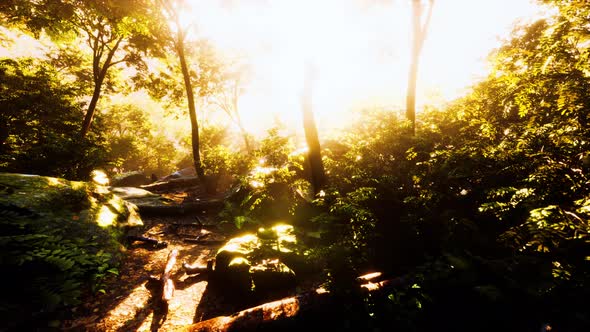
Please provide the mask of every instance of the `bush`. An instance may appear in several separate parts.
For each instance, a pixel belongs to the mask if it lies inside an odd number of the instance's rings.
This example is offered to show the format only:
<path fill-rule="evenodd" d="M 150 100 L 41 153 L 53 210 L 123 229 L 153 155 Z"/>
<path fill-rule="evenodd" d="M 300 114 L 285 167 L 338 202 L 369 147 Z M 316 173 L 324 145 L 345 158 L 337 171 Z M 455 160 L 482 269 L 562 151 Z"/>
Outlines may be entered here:
<path fill-rule="evenodd" d="M 83 292 L 104 292 L 103 283 L 105 277 L 119 273 L 116 268 L 120 245 L 118 241 L 122 231 L 121 227 L 137 216 L 118 198 L 105 192 L 104 188 L 80 182 L 70 182 L 63 179 L 12 174 L 0 174 L 0 244 L 0 263 L 4 269 L 4 279 L 0 287 L 3 295 L 0 305 L 4 327 L 23 329 L 29 329 L 64 311 L 67 306 L 78 304 Z"/>

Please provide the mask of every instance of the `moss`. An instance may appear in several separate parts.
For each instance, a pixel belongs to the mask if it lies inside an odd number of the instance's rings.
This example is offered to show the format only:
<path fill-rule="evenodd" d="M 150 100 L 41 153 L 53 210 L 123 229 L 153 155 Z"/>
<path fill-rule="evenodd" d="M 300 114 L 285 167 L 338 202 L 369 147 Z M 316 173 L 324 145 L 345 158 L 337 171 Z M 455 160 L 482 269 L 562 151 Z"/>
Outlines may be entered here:
<path fill-rule="evenodd" d="M 274 292 L 293 288 L 296 284 L 295 271 L 285 263 L 301 260 L 292 259 L 300 253 L 293 225 L 279 224 L 272 227 L 258 229 L 257 234 L 247 233 L 229 240 L 223 247 L 219 249 L 216 258 L 215 270 L 224 274 L 226 278 L 245 287 L 253 284 L 255 291 L 261 293 Z"/>
<path fill-rule="evenodd" d="M 5 173 L 0 173 L 0 204 L 13 206 L 30 210 L 44 216 L 53 216 L 76 221 L 80 224 L 101 224 L 115 227 L 134 226 L 140 226 L 141 222 L 134 207 L 111 192 L 105 187 L 91 183 L 65 180 L 65 179 L 33 175 Z M 111 214 L 104 212 L 109 210 Z"/>
<path fill-rule="evenodd" d="M 27 320 L 30 315 L 41 318 L 68 305 L 76 304 L 84 289 L 101 290 L 102 281 L 107 275 L 115 273 L 121 246 L 119 240 L 127 226 L 140 225 L 141 221 L 135 207 L 113 194 L 105 187 L 90 183 L 33 175 L 0 173 L 0 264 L 14 273 L 7 275 L 9 288 L 2 290 L 3 298 L 0 302 L 0 307 L 11 316 L 15 328 Z"/>

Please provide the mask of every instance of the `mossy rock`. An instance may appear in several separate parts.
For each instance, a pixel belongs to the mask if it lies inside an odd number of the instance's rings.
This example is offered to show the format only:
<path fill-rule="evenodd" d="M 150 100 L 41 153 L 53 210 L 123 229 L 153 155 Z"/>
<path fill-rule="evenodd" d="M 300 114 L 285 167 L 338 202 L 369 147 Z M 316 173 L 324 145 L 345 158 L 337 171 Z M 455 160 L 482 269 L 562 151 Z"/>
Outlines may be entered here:
<path fill-rule="evenodd" d="M 89 182 L 70 181 L 60 178 L 21 174 L 0 173 L 0 205 L 24 209 L 45 217 L 52 217 L 71 220 L 80 225 L 93 224 L 102 227 L 109 227 L 120 228 L 130 226 L 141 226 L 142 222 L 137 212 L 136 206 L 127 202 L 111 192 L 105 187 Z"/>
<path fill-rule="evenodd" d="M 266 292 L 293 288 L 296 284 L 296 276 L 294 270 L 284 263 L 282 258 L 297 256 L 300 251 L 298 247 L 294 229 L 292 225 L 277 225 L 268 229 L 260 228 L 256 234 L 249 233 L 231 239 L 222 247 L 218 251 L 216 256 L 215 271 L 226 279 L 231 280 L 244 287 L 251 287 L 257 292 Z"/>
<path fill-rule="evenodd" d="M 135 187 L 110 187 L 111 192 L 115 194 L 121 198 L 126 200 L 133 199 L 154 198 L 158 198 L 161 196 L 151 192 L 147 190 Z"/>
<path fill-rule="evenodd" d="M 297 241 L 294 228 L 292 225 L 280 224 L 274 226 L 270 228 L 259 228 L 257 232 L 257 237 L 263 242 L 265 242 L 276 247 L 274 249 L 283 254 L 290 253 L 297 251 Z"/>
<path fill-rule="evenodd" d="M 249 272 L 255 287 L 255 291 L 265 293 L 280 291 L 293 288 L 296 286 L 296 276 L 294 271 L 278 259 L 267 259 L 255 265 L 250 267 Z"/>
<path fill-rule="evenodd" d="M 183 209 L 187 209 L 185 206 L 163 196 L 144 189 L 133 187 L 108 187 L 112 192 L 126 201 L 136 206 L 141 214 L 162 214 L 169 215 L 181 213 Z"/>
<path fill-rule="evenodd" d="M 0 264 L 6 269 L 5 280 L 0 289 L 3 296 L 0 304 L 1 320 L 8 323 L 11 330 L 31 330 L 24 325 L 47 318 L 49 314 L 64 311 L 65 306 L 77 304 L 82 293 L 87 290 L 100 291 L 104 278 L 117 273 L 116 267 L 121 250 L 120 238 L 128 227 L 142 225 L 141 220 L 134 205 L 126 202 L 102 186 L 93 183 L 70 181 L 64 179 L 32 175 L 0 173 Z"/>
<path fill-rule="evenodd" d="M 241 257 L 236 257 L 230 261 L 225 271 L 226 279 L 234 290 L 243 291 L 248 291 L 252 289 L 252 280 L 250 274 L 251 263 L 245 258 Z"/>
<path fill-rule="evenodd" d="M 113 177 L 111 182 L 113 187 L 138 187 L 142 185 L 146 185 L 152 182 L 151 179 L 146 176 L 143 172 L 139 171 L 132 171 L 134 172 L 129 172 L 117 175 Z"/>
<path fill-rule="evenodd" d="M 218 250 L 215 261 L 215 270 L 219 272 L 223 272 L 227 271 L 232 261 L 237 258 L 241 258 L 248 259 L 261 245 L 261 240 L 254 234 L 248 233 L 241 236 L 230 239 L 225 245 Z"/>

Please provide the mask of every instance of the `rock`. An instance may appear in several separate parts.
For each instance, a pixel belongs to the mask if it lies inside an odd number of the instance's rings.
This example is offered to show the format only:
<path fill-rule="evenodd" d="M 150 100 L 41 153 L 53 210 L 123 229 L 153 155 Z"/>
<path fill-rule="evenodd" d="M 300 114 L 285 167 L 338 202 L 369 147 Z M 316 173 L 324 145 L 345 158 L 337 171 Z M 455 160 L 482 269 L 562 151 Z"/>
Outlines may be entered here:
<path fill-rule="evenodd" d="M 251 266 L 250 262 L 245 258 L 241 257 L 237 257 L 232 259 L 228 265 L 226 271 L 226 280 L 228 281 L 227 285 L 231 285 L 232 289 L 238 292 L 249 291 L 252 289 L 252 279 L 249 273 Z"/>
<path fill-rule="evenodd" d="M 143 172 L 139 171 L 134 171 L 132 172 L 124 173 L 113 177 L 112 182 L 112 187 L 138 187 L 142 185 L 146 185 L 152 182 L 151 179 L 146 176 Z"/>
<path fill-rule="evenodd" d="M 254 285 L 257 292 L 266 293 L 281 291 L 287 289 L 293 289 L 296 285 L 296 276 L 293 270 L 278 259 L 266 259 L 258 264 L 250 267 L 249 271 Z"/>
<path fill-rule="evenodd" d="M 160 195 L 151 192 L 147 190 L 134 187 L 111 187 L 110 190 L 115 194 L 121 198 L 126 200 L 135 199 L 153 198 L 160 197 Z"/>
<path fill-rule="evenodd" d="M 114 267 L 121 256 L 123 236 L 130 227 L 142 225 L 136 206 L 123 200 L 101 185 L 91 182 L 77 182 L 58 178 L 33 175 L 0 173 L 0 264 L 7 273 L 2 276 L 5 284 L 0 301 L 0 306 L 10 319 L 8 324 L 20 325 L 36 324 L 31 319 L 43 320 L 77 302 L 85 292 L 109 275 L 118 272 Z M 28 328 L 12 328 L 8 325 L 8 330 L 31 330 Z"/>
<path fill-rule="evenodd" d="M 265 294 L 271 292 L 282 291 L 295 288 L 296 282 L 296 273 L 282 260 L 295 261 L 288 258 L 299 254 L 293 225 L 277 225 L 270 228 L 260 228 L 256 234 L 249 233 L 230 239 L 223 247 L 218 250 L 215 261 L 215 272 L 226 280 L 231 282 L 234 286 L 238 285 L 243 288 L 251 288 L 258 293 Z"/>
<path fill-rule="evenodd" d="M 92 183 L 71 181 L 60 178 L 21 174 L 0 173 L 0 205 L 24 210 L 47 217 L 64 218 L 75 221 L 81 225 L 86 223 L 95 224 L 101 227 L 122 227 L 143 225 L 136 206 L 122 199 L 108 190 L 109 188 Z"/>
<path fill-rule="evenodd" d="M 230 239 L 223 247 L 218 250 L 215 261 L 215 270 L 219 272 L 223 272 L 227 271 L 230 264 L 235 258 L 243 258 L 247 259 L 248 256 L 252 256 L 255 250 L 260 247 L 260 240 L 255 234 L 244 234 L 242 236 Z"/>
<path fill-rule="evenodd" d="M 281 253 L 290 253 L 294 251 L 297 243 L 293 225 L 279 224 L 269 228 L 258 228 L 257 234 L 260 239 L 264 241 L 268 241 L 277 245 L 275 249 Z"/>
<path fill-rule="evenodd" d="M 188 167 L 183 169 L 176 171 L 169 175 L 161 179 L 160 181 L 168 181 L 172 179 L 175 179 L 187 177 L 192 177 L 196 176 L 196 172 L 194 167 Z"/>

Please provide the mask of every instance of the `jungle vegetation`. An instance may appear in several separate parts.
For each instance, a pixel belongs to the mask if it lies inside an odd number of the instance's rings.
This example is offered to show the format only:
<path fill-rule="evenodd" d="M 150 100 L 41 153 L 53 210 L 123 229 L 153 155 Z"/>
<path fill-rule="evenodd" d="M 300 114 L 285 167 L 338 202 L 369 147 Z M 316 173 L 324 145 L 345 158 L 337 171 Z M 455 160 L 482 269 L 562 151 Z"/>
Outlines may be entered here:
<path fill-rule="evenodd" d="M 88 182 L 92 169 L 103 169 L 110 175 L 137 170 L 160 176 L 194 165 L 203 181 L 224 176 L 249 188 L 248 194 L 227 202 L 220 218 L 240 229 L 257 228 L 282 220 L 316 237 L 307 254 L 321 263 L 319 273 L 330 291 L 346 299 L 340 328 L 349 330 L 452 331 L 537 331 L 546 323 L 560 331 L 587 331 L 590 325 L 587 301 L 590 294 L 590 47 L 590 8 L 585 1 L 540 1 L 555 9 L 551 16 L 516 26 L 511 37 L 489 56 L 492 68 L 488 76 L 473 85 L 471 92 L 443 107 L 429 107 L 406 118 L 405 110 L 362 109 L 358 121 L 335 137 L 325 137 L 320 131 L 321 151 L 314 151 L 314 162 L 320 154 L 321 179 L 309 168 L 307 154 L 296 149 L 295 138 L 278 126 L 259 137 L 246 132 L 240 122 L 237 105 L 240 64 L 224 59 L 209 41 L 184 39 L 188 31 L 166 24 L 181 7 L 174 1 L 21 0 L 0 3 L 3 46 L 16 42 L 7 31 L 43 38 L 49 43 L 47 56 L 0 58 L 0 172 L 44 175 Z M 372 296 L 355 291 L 356 276 L 378 270 L 391 277 L 403 277 L 407 282 L 384 295 Z M 238 127 L 208 122 L 197 106 L 223 102 Z M 0 213 L 0 247 L 7 245 L 20 212 Z M 190 130 L 168 130 L 165 122 L 191 122 Z M 70 293 L 52 305 L 68 305 L 79 300 L 78 293 Z M 71 272 L 82 276 L 93 264 L 77 265 Z M 86 254 L 70 240 L 64 248 Z M 42 241 L 64 242 L 61 234 Z M 162 112 L 145 112 L 148 107 Z"/>

